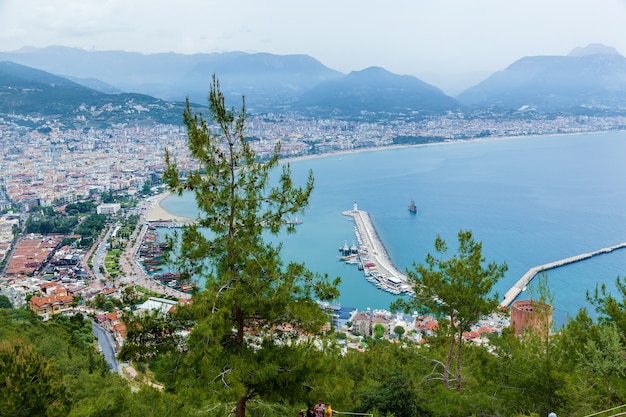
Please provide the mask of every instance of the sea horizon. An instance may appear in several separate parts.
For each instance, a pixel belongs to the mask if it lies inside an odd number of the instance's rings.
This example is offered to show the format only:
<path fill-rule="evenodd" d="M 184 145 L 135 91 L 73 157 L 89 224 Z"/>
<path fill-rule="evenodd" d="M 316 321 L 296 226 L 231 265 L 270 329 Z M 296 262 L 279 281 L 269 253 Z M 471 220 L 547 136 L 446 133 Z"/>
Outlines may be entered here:
<path fill-rule="evenodd" d="M 531 267 L 626 242 L 626 216 L 619 211 L 626 201 L 625 187 L 619 187 L 619 179 L 626 176 L 619 156 L 626 154 L 626 132 L 609 132 L 585 134 L 509 137 L 374 149 L 376 152 L 344 152 L 288 160 L 296 184 L 303 183 L 310 168 L 317 181 L 310 205 L 293 235 L 282 235 L 273 241 L 283 243 L 282 255 L 285 260 L 303 262 L 313 271 L 342 277 L 340 304 L 360 309 L 387 309 L 396 296 L 384 292 L 371 285 L 356 267 L 337 261 L 338 247 L 354 240 L 353 226 L 341 213 L 357 202 L 359 209 L 369 212 L 375 227 L 393 263 L 401 271 L 423 262 L 427 253 L 434 253 L 433 240 L 438 234 L 445 238 L 452 254 L 456 252 L 456 235 L 460 229 L 471 229 L 475 239 L 483 243 L 483 254 L 487 262 L 508 263 L 507 275 L 495 287 L 501 297 Z M 610 290 L 626 264 L 626 250 L 619 251 L 548 271 L 548 285 L 554 296 L 554 320 L 559 327 L 583 306 L 593 313 L 583 294 L 604 283 Z M 197 212 L 192 197 L 171 195 L 161 201 L 162 208 L 178 216 L 196 218 Z M 407 208 L 411 199 L 416 199 L 417 214 L 411 214 Z"/>

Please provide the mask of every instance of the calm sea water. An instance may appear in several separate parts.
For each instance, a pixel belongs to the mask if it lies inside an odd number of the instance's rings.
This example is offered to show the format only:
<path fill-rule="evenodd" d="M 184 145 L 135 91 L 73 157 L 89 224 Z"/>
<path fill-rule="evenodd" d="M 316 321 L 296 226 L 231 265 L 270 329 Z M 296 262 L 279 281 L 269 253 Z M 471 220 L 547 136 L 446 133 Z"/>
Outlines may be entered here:
<path fill-rule="evenodd" d="M 424 261 L 427 252 L 434 253 L 433 241 L 438 233 L 448 242 L 451 252 L 456 252 L 456 235 L 460 229 L 472 229 L 475 239 L 483 243 L 483 253 L 487 261 L 508 264 L 509 270 L 495 289 L 501 296 L 531 267 L 617 244 L 626 241 L 626 132 L 559 136 L 547 136 L 458 143 L 344 154 L 291 162 L 292 173 L 297 183 L 303 183 L 310 168 L 314 171 L 316 186 L 309 206 L 295 235 L 280 236 L 285 260 L 304 261 L 311 270 L 342 278 L 340 303 L 344 306 L 387 309 L 395 297 L 374 287 L 355 266 L 342 263 L 337 258 L 339 246 L 354 241 L 353 223 L 340 214 L 356 202 L 359 208 L 369 212 L 377 230 L 394 263 L 402 270 Z M 615 252 L 549 271 L 547 283 L 554 296 L 554 320 L 559 326 L 583 307 L 593 310 L 585 298 L 585 291 L 604 283 L 612 290 L 617 276 L 624 276 L 626 268 L 626 248 Z M 163 207 L 177 215 L 197 217 L 192 195 L 180 197 L 172 196 L 163 201 Z M 418 214 L 411 214 L 406 207 L 415 198 Z"/>

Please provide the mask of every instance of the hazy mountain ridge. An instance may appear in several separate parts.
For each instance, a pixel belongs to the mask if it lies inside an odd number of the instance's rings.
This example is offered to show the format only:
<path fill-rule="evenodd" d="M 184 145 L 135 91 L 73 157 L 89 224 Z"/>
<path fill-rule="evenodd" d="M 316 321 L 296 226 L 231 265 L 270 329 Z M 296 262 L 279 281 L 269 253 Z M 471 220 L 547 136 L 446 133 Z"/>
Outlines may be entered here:
<path fill-rule="evenodd" d="M 125 123 L 132 120 L 136 122 L 180 123 L 182 117 L 183 103 L 168 102 L 145 95 L 134 93 L 106 94 L 84 86 L 65 78 L 9 61 L 0 62 L 0 114 L 17 115 L 44 116 L 60 120 L 67 126 L 105 126 L 115 123 Z"/>
<path fill-rule="evenodd" d="M 595 45 L 590 48 L 578 48 L 566 56 L 538 56 L 521 58 L 503 70 L 495 73 L 482 82 L 460 94 L 457 98 L 464 104 L 482 107 L 495 107 L 516 108 L 527 106 L 542 111 L 574 110 L 578 108 L 607 108 L 622 109 L 626 108 L 626 58 L 613 49 Z"/>
<path fill-rule="evenodd" d="M 334 81 L 330 92 L 343 91 L 343 99 L 331 106 L 345 116 L 367 112 L 409 112 L 417 110 L 431 113 L 458 106 L 457 102 L 437 88 L 411 76 L 401 76 L 379 69 L 378 76 L 367 70 L 362 72 L 369 78 L 353 85 L 359 79 L 358 72 L 345 75 L 329 68 L 308 55 L 292 55 L 282 56 L 265 53 L 248 54 L 244 53 L 206 54 L 184 55 L 171 53 L 147 55 L 117 51 L 93 52 L 61 47 L 22 50 L 11 53 L 0 53 L 0 58 L 17 59 L 50 71 L 65 75 L 101 91 L 111 92 L 116 89 L 147 94 L 164 99 L 184 100 L 187 96 L 193 103 L 205 104 L 213 73 L 218 75 L 221 89 L 229 102 L 237 107 L 244 95 L 249 112 L 279 112 L 295 110 L 307 113 L 313 108 L 317 110 L 331 107 L 329 103 L 337 98 L 333 95 L 325 97 L 324 83 Z"/>
<path fill-rule="evenodd" d="M 341 115 L 357 115 L 365 112 L 402 114 L 411 113 L 439 113 L 462 107 L 458 101 L 444 94 L 441 90 L 414 77 L 394 74 L 380 67 L 371 67 L 360 71 L 354 71 L 344 77 L 323 82 L 303 94 L 294 105 L 298 109 L 315 113 Z"/>
<path fill-rule="evenodd" d="M 231 103 L 240 102 L 242 95 L 246 96 L 247 104 L 251 110 L 267 111 L 293 100 L 294 96 L 322 81 L 344 75 L 326 67 L 313 58 L 305 55 L 292 55 L 282 56 L 263 53 L 255 54 L 236 52 L 201 54 L 189 54 L 165 53 L 144 55 L 139 53 L 120 51 L 89 51 L 59 46 L 42 48 L 23 48 L 14 52 L 0 52 L 0 60 L 8 60 L 62 76 L 77 79 L 97 79 L 122 91 L 146 94 L 166 100 L 182 101 L 188 96 L 191 101 L 205 105 L 213 74 L 218 74 L 223 93 Z"/>
<path fill-rule="evenodd" d="M 213 73 L 218 75 L 221 89 L 229 103 L 238 108 L 244 95 L 248 111 L 257 113 L 295 111 L 314 116 L 350 117 L 373 113 L 387 115 L 400 114 L 418 117 L 450 111 L 478 108 L 503 108 L 508 109 L 529 108 L 542 112 L 575 111 L 579 109 L 611 109 L 619 111 L 626 109 L 626 59 L 613 48 L 595 44 L 576 49 L 566 56 L 544 56 L 524 57 L 453 98 L 434 86 L 412 76 L 393 74 L 378 66 L 345 74 L 329 68 L 307 55 L 280 55 L 238 52 L 195 54 L 160 53 L 147 55 L 122 51 L 88 51 L 58 46 L 43 48 L 25 48 L 12 52 L 0 52 L 0 60 L 8 60 L 66 77 L 100 92 L 112 93 L 123 91 L 148 95 L 164 100 L 183 100 L 188 96 L 193 103 L 205 105 Z M 83 90 L 86 97 L 94 96 L 94 90 Z M 175 118 L 180 121 L 180 111 Z"/>
<path fill-rule="evenodd" d="M 251 106 L 267 109 L 273 109 L 289 105 L 303 92 L 326 80 L 339 78 L 344 75 L 339 72 L 326 67 L 312 57 L 305 55 L 291 55 L 281 56 L 264 53 L 246 54 L 212 62 L 206 61 L 197 64 L 187 72 L 183 78 L 185 82 L 186 94 L 193 102 L 203 103 L 206 99 L 212 74 L 218 75 L 221 89 L 231 100 L 240 101 L 242 96 L 246 96 L 246 103 Z M 198 89 L 200 85 L 206 87 Z"/>

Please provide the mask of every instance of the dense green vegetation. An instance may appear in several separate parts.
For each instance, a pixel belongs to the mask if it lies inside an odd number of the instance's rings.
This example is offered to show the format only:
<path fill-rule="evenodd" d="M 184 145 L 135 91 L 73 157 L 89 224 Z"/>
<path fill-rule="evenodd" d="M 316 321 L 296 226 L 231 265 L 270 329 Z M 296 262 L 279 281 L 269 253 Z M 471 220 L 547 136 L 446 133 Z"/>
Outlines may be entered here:
<path fill-rule="evenodd" d="M 296 415 L 298 410 L 320 397 L 340 411 L 373 412 L 378 416 L 544 416 L 552 410 L 558 415 L 583 416 L 623 404 L 626 399 L 626 379 L 624 375 L 624 334 L 604 315 L 600 323 L 594 323 L 583 310 L 557 334 L 548 339 L 529 333 L 520 338 L 507 331 L 490 338 L 490 348 L 469 343 L 464 346 L 463 383 L 461 390 L 445 388 L 442 378 L 443 364 L 449 348 L 447 337 L 432 337 L 423 345 L 404 345 L 383 340 L 373 343 L 364 352 L 352 350 L 343 355 L 335 348 L 321 349 L 314 365 L 316 371 L 306 377 L 296 371 L 291 382 L 295 387 L 305 385 L 307 394 L 300 400 L 286 400 L 281 391 L 284 387 L 268 386 L 276 391 L 272 399 L 249 401 L 248 415 Z M 162 392 L 146 386 L 134 394 L 127 381 L 112 373 L 95 348 L 89 322 L 81 317 L 57 319 L 44 323 L 27 311 L 0 308 L 0 407 L 6 415 L 91 416 L 230 415 L 236 403 L 224 400 L 211 389 L 195 400 L 191 397 L 197 393 L 195 386 L 176 385 L 171 353 L 134 363 L 136 367 L 152 370 L 166 389 Z M 283 359 L 291 367 L 296 367 L 304 359 L 290 356 Z M 198 376 L 210 368 L 210 363 L 198 362 Z M 163 330 L 162 321 L 152 318 L 153 329 Z"/>
<path fill-rule="evenodd" d="M 485 260 L 482 255 L 482 244 L 474 240 L 471 231 L 459 231 L 458 236 L 458 253 L 450 257 L 447 244 L 439 235 L 435 242 L 436 255 L 427 254 L 426 265 L 414 264 L 414 270 L 408 271 L 408 280 L 414 288 L 415 296 L 408 299 L 400 298 L 393 308 L 394 310 L 400 307 L 404 308 L 405 312 L 418 311 L 431 314 L 440 322 L 449 324 L 445 327 L 441 326 L 439 333 L 447 333 L 450 338 L 450 346 L 445 362 L 443 376 L 444 387 L 448 388 L 452 372 L 450 368 L 453 361 L 453 355 L 456 355 L 456 389 L 460 391 L 462 380 L 461 370 L 462 356 L 462 334 L 482 318 L 497 311 L 499 303 L 498 296 L 492 290 L 497 281 L 502 278 L 508 268 L 506 264 L 498 265 L 493 263 L 483 266 Z"/>
<path fill-rule="evenodd" d="M 22 310 L 0 309 L 0 415 L 5 416 L 138 416 L 187 416 L 184 405 L 175 397 L 148 387 L 132 393 L 128 382 L 117 374 L 111 373 L 108 366 L 96 349 L 90 321 L 79 315 L 71 318 L 58 317 L 45 323 L 28 311 Z"/>
<path fill-rule="evenodd" d="M 95 205 L 91 202 L 80 202 L 68 204 L 64 212 L 55 211 L 52 207 L 37 207 L 28 217 L 25 223 L 25 232 L 45 235 L 48 234 L 76 234 L 81 236 L 78 246 L 85 248 L 90 247 L 95 240 L 104 228 L 106 224 L 107 219 L 106 215 L 96 214 L 95 209 Z M 64 244 L 73 242 L 70 240 L 65 240 Z"/>
<path fill-rule="evenodd" d="M 94 202 L 88 201 L 81 201 L 83 202 L 70 203 L 65 206 L 65 212 L 69 215 L 87 214 L 92 213 L 96 211 L 96 206 Z"/>
<path fill-rule="evenodd" d="M 37 210 L 29 215 L 25 223 L 25 232 L 28 233 L 42 234 L 43 235 L 56 233 L 61 234 L 68 234 L 72 232 L 79 222 L 79 217 L 72 215 L 70 216 L 63 213 L 56 212 L 52 207 L 39 207 Z"/>
<path fill-rule="evenodd" d="M 76 229 L 74 233 L 80 234 L 84 238 L 96 238 L 104 228 L 106 224 L 107 219 L 106 215 L 102 214 L 98 214 L 92 213 L 85 218 Z"/>

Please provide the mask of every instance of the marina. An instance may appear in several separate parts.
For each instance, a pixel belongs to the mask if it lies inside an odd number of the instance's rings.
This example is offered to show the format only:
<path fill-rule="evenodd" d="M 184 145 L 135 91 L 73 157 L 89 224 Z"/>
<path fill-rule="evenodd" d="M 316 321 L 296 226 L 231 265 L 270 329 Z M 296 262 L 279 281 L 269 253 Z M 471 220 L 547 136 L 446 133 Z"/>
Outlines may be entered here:
<path fill-rule="evenodd" d="M 341 254 L 340 259 L 346 263 L 358 265 L 359 270 L 362 270 L 367 280 L 382 290 L 398 295 L 403 293 L 412 294 L 412 289 L 408 282 L 407 276 L 399 271 L 393 264 L 384 246 L 380 240 L 369 215 L 367 211 L 359 210 L 356 202 L 352 210 L 344 211 L 341 215 L 352 217 L 355 224 L 355 230 L 356 242 L 349 246 L 346 241 L 339 249 Z"/>
<path fill-rule="evenodd" d="M 152 282 L 157 283 L 164 288 L 166 287 L 181 293 L 188 295 L 194 288 L 195 284 L 190 280 L 181 280 L 179 273 L 168 272 L 160 273 L 167 264 L 167 243 L 160 241 L 156 227 L 151 223 L 142 227 L 142 232 L 138 241 L 138 245 L 135 249 L 135 260 L 138 266 L 140 266 L 148 279 Z"/>

